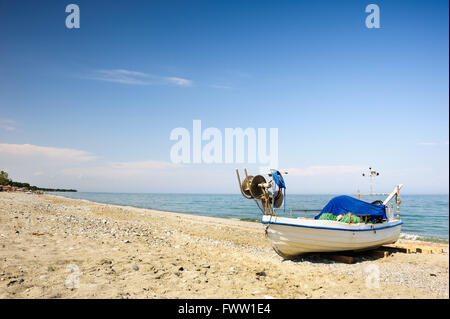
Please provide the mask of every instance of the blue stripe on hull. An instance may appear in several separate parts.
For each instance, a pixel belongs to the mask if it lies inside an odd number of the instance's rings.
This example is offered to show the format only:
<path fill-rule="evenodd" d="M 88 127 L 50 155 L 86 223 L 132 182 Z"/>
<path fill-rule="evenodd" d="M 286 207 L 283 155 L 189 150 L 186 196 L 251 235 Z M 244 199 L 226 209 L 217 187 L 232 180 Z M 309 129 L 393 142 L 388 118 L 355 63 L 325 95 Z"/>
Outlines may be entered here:
<path fill-rule="evenodd" d="M 319 229 L 339 230 L 342 231 L 353 231 L 351 232 L 360 231 L 372 231 L 384 229 L 399 226 L 403 224 L 403 222 L 398 223 L 394 225 L 391 225 L 377 228 L 369 229 L 349 229 L 337 228 L 327 227 L 311 226 L 303 225 L 291 224 L 283 223 L 271 222 L 261 221 L 262 224 L 269 224 L 280 225 L 298 227 L 310 228 Z"/>

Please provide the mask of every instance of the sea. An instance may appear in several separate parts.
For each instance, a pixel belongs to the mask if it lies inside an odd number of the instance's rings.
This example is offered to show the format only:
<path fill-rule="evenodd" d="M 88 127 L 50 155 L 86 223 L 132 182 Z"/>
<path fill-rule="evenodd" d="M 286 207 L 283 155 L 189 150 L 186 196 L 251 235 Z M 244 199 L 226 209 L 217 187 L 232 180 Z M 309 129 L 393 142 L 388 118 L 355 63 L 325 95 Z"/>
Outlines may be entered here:
<path fill-rule="evenodd" d="M 239 194 L 173 194 L 119 193 L 84 192 L 59 192 L 54 194 L 75 199 L 79 199 L 102 203 L 153 209 L 163 211 L 186 213 L 190 214 L 255 221 L 259 220 L 262 215 L 254 200 L 245 199 Z M 416 240 L 422 240 L 449 243 L 449 195 L 401 195 L 400 216 L 403 222 L 401 238 Z M 277 215 L 284 216 L 304 216 L 302 209 L 322 209 L 335 195 L 305 195 L 287 194 L 284 206 L 277 210 Z M 382 198 L 365 198 L 362 199 L 369 202 Z M 320 212 L 307 212 L 309 217 Z M 394 213 L 396 216 L 396 210 L 394 206 Z"/>

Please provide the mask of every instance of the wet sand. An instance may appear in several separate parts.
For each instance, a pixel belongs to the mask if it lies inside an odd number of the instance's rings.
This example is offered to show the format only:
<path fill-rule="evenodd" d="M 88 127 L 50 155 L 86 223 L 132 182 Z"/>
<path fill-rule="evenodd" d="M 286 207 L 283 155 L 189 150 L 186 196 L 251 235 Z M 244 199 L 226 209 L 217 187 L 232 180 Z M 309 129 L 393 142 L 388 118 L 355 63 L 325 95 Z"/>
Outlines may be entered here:
<path fill-rule="evenodd" d="M 305 257 L 294 260 L 284 260 L 273 251 L 264 235 L 264 228 L 261 224 L 230 219 L 208 217 L 102 204 L 47 195 L 0 192 L 0 298 L 449 298 L 449 268 L 448 249 L 446 254 L 406 254 L 397 252 L 386 258 L 361 258 L 356 264 L 345 264 L 328 260 Z"/>

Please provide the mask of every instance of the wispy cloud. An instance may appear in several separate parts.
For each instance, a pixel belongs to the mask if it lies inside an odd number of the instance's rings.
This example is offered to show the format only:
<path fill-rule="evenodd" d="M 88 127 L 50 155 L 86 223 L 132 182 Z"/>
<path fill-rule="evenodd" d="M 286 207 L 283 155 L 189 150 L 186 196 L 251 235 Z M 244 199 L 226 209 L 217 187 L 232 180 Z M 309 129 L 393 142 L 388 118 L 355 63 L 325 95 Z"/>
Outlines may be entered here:
<path fill-rule="evenodd" d="M 5 130 L 7 131 L 11 131 L 15 130 L 15 121 L 14 121 L 10 119 L 4 119 L 0 118 L 0 128 Z"/>
<path fill-rule="evenodd" d="M 120 180 L 125 181 L 124 178 L 144 178 L 150 176 L 154 176 L 163 173 L 170 173 L 174 169 L 183 167 L 182 165 L 164 161 L 157 161 L 150 160 L 146 161 L 115 162 L 107 162 L 99 165 L 88 167 L 80 167 L 63 169 L 61 174 L 80 178 L 85 177 L 93 177 Z"/>
<path fill-rule="evenodd" d="M 142 72 L 134 71 L 123 69 L 104 69 L 93 71 L 90 75 L 86 76 L 87 79 L 109 82 L 132 85 L 171 85 L 187 87 L 192 85 L 193 83 L 191 80 L 179 77 L 175 77 L 159 76 L 146 73 Z"/>
<path fill-rule="evenodd" d="M 94 160 L 96 157 L 89 153 L 84 151 L 80 150 L 65 148 L 61 148 L 41 146 L 34 145 L 28 144 L 0 144 L 0 153 L 4 156 L 7 154 L 16 156 L 29 157 L 34 157 L 39 156 L 49 158 L 60 159 L 64 159 L 79 162 L 84 162 Z"/>
<path fill-rule="evenodd" d="M 147 74 L 140 72 L 132 71 L 121 69 L 116 69 L 112 70 L 96 70 L 93 75 L 89 77 L 91 79 L 109 82 L 113 82 L 117 83 L 139 85 L 148 85 L 149 81 L 149 77 Z"/>
<path fill-rule="evenodd" d="M 159 161 L 148 160 L 146 161 L 141 161 L 119 162 L 109 162 L 108 164 L 111 168 L 122 169 L 157 169 L 176 168 L 181 167 L 184 165 L 172 163 L 171 162 Z"/>
<path fill-rule="evenodd" d="M 191 86 L 193 81 L 185 79 L 177 77 L 167 77 L 166 80 L 170 83 L 180 86 Z"/>
<path fill-rule="evenodd" d="M 312 166 L 305 168 L 291 168 L 285 169 L 289 175 L 296 176 L 308 176 L 329 175 L 340 175 L 355 174 L 360 173 L 366 168 L 363 166 L 339 165 L 334 166 Z"/>
<path fill-rule="evenodd" d="M 51 147 L 25 144 L 0 144 L 0 169 L 6 170 L 14 180 L 25 181 L 39 186 L 94 189 L 100 190 L 105 189 L 128 190 L 133 189 L 134 191 L 152 186 L 152 181 L 161 181 L 166 190 L 170 190 L 170 185 L 176 185 L 179 178 L 183 172 L 179 170 L 185 166 L 165 161 L 150 160 L 134 161 L 106 161 L 86 151 L 68 148 Z"/>

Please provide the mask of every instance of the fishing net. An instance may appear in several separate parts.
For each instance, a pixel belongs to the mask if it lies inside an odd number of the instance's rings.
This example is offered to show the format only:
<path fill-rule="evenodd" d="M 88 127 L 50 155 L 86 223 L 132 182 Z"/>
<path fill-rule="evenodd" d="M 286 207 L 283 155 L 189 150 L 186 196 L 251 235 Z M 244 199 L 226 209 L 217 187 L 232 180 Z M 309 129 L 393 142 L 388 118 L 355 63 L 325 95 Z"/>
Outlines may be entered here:
<path fill-rule="evenodd" d="M 348 213 L 342 217 L 343 218 L 338 221 L 345 223 L 359 223 L 361 222 L 361 218 L 355 215 L 350 215 L 352 214 Z"/>
<path fill-rule="evenodd" d="M 359 223 L 361 222 L 361 218 L 359 216 L 348 213 L 342 217 L 339 221 L 345 223 L 354 223 Z M 337 220 L 337 216 L 331 213 L 322 213 L 318 219 L 321 220 L 330 220 L 335 221 Z"/>
<path fill-rule="evenodd" d="M 328 213 L 322 213 L 319 218 L 319 220 L 336 220 L 336 216 L 334 214 Z"/>

